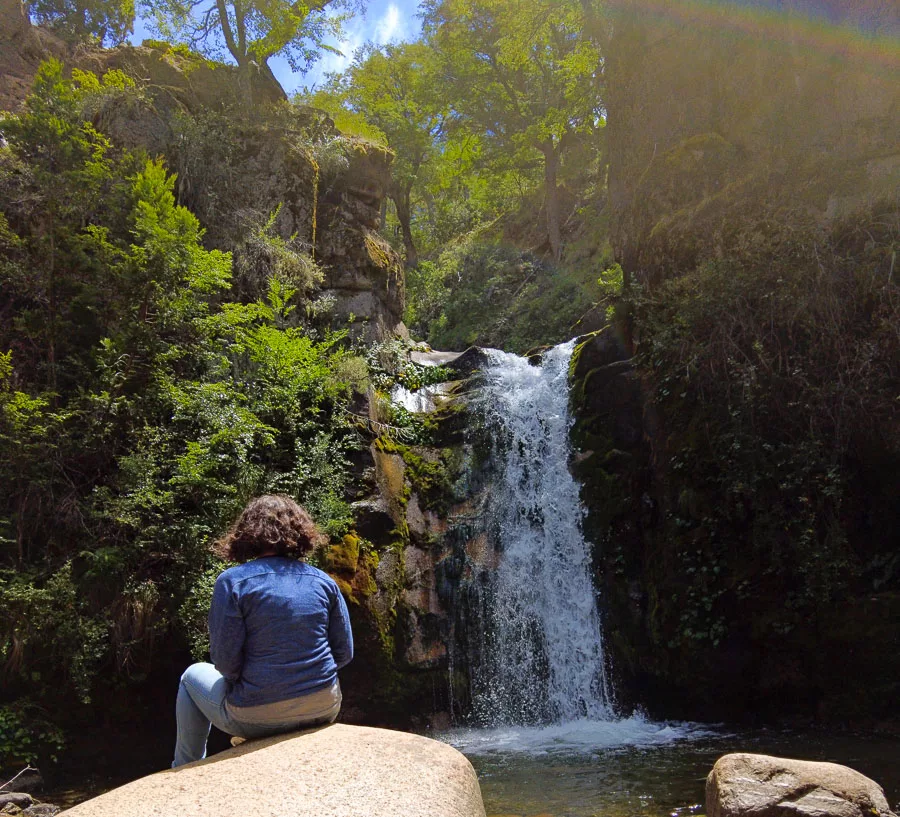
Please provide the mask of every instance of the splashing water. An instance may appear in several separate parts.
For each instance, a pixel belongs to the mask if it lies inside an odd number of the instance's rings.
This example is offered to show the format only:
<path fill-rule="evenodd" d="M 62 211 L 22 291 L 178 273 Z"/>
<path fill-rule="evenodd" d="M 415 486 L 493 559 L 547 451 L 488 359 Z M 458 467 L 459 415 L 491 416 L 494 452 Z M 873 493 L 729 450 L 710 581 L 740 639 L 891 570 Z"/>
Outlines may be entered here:
<path fill-rule="evenodd" d="M 540 366 L 533 366 L 523 357 L 491 350 L 475 406 L 492 441 L 493 480 L 488 505 L 489 530 L 500 558 L 484 595 L 480 638 L 474 667 L 470 665 L 473 719 L 482 726 L 529 725 L 612 719 L 612 699 L 607 680 L 600 624 L 590 572 L 590 552 L 581 530 L 582 509 L 578 485 L 569 472 L 571 420 L 568 409 L 568 369 L 575 341 L 548 350 Z"/>

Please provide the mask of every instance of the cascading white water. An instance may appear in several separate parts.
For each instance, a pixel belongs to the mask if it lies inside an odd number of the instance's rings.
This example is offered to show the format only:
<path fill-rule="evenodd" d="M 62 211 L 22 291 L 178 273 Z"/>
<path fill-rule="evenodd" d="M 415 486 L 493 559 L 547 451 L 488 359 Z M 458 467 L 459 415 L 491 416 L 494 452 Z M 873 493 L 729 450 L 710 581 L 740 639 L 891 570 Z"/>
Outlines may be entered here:
<path fill-rule="evenodd" d="M 475 407 L 492 442 L 491 471 L 493 475 L 487 510 L 491 537 L 500 557 L 485 592 L 476 665 L 470 667 L 473 717 L 483 725 L 559 723 L 580 719 L 605 720 L 612 716 L 612 702 L 607 682 L 601 632 L 590 568 L 590 554 L 580 526 L 583 515 L 578 485 L 570 473 L 568 370 L 574 341 L 547 351 L 539 367 L 518 356 L 491 350 Z"/>

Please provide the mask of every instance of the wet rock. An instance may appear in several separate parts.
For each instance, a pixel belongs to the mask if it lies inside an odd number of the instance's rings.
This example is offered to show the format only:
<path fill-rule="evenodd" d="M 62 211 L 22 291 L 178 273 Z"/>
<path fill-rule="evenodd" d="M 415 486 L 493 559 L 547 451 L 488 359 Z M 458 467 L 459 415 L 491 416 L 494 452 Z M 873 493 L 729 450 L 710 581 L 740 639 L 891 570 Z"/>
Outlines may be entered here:
<path fill-rule="evenodd" d="M 419 670 L 435 669 L 445 664 L 447 656 L 447 647 L 445 640 L 441 638 L 440 617 L 430 614 L 422 614 L 411 608 L 407 608 L 404 612 L 400 636 L 402 654 L 401 662 L 404 667 Z"/>
<path fill-rule="evenodd" d="M 499 554 L 496 549 L 492 546 L 490 540 L 485 532 L 480 532 L 467 541 L 465 545 L 465 552 L 472 564 L 482 570 L 491 571 L 496 570 L 499 564 Z"/>
<path fill-rule="evenodd" d="M 837 764 L 780 758 L 763 755 L 739 753 L 726 755 L 717 761 L 706 782 L 706 808 L 708 817 L 896 817 L 890 809 L 881 786 L 855 770 Z"/>
<path fill-rule="evenodd" d="M 452 723 L 452 719 L 450 713 L 445 711 L 435 712 L 430 716 L 428 726 L 435 731 L 444 731 L 450 729 Z"/>
<path fill-rule="evenodd" d="M 386 501 L 382 495 L 362 500 L 352 504 L 356 529 L 364 537 L 372 541 L 381 541 L 385 540 L 395 524 Z"/>
<path fill-rule="evenodd" d="M 475 372 L 483 368 L 487 360 L 487 354 L 485 350 L 477 347 L 471 347 L 444 366 L 449 369 L 462 378 L 466 378 L 470 376 Z"/>
<path fill-rule="evenodd" d="M 10 782 L 15 784 L 17 793 L 25 793 L 34 794 L 43 790 L 44 784 L 43 776 L 37 768 L 30 767 L 16 776 Z"/>
<path fill-rule="evenodd" d="M 22 817 L 54 817 L 61 812 L 61 807 L 48 803 L 35 803 L 22 812 Z"/>
<path fill-rule="evenodd" d="M 415 350 L 410 353 L 410 359 L 415 363 L 426 366 L 446 366 L 457 360 L 462 354 L 458 352 L 434 351 L 419 351 Z"/>
<path fill-rule="evenodd" d="M 407 507 L 406 519 L 411 533 L 421 537 L 425 535 L 427 530 L 427 523 L 420 506 L 417 494 L 413 493 L 409 499 Z"/>
<path fill-rule="evenodd" d="M 0 810 L 11 804 L 23 809 L 33 804 L 34 800 L 30 794 L 23 792 L 11 792 L 7 793 L 0 793 Z"/>
<path fill-rule="evenodd" d="M 405 464 L 401 455 L 380 450 L 373 445 L 371 449 L 373 458 L 376 464 L 376 478 L 379 491 L 387 506 L 391 517 L 395 524 L 400 525 L 405 524 L 407 498 L 405 494 L 406 490 L 405 481 Z"/>
<path fill-rule="evenodd" d="M 572 356 L 571 371 L 575 380 L 584 378 L 590 371 L 612 364 L 627 360 L 629 356 L 621 339 L 611 327 L 607 327 L 601 330 L 581 336 L 576 339 L 576 346 Z"/>

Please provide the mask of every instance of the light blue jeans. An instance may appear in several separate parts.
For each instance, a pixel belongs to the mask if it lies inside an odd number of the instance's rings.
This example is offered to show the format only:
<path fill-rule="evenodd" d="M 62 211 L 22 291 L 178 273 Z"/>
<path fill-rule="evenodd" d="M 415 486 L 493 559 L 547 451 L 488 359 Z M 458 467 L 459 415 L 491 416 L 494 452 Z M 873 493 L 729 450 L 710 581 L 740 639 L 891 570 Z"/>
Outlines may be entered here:
<path fill-rule="evenodd" d="M 331 687 L 294 700 L 252 707 L 229 707 L 226 702 L 228 682 L 210 663 L 197 663 L 190 666 L 181 677 L 176 703 L 177 734 L 173 768 L 205 757 L 207 741 L 212 724 L 229 735 L 247 738 L 255 738 L 333 722 L 338 714 L 341 702 L 340 688 L 337 682 Z"/>

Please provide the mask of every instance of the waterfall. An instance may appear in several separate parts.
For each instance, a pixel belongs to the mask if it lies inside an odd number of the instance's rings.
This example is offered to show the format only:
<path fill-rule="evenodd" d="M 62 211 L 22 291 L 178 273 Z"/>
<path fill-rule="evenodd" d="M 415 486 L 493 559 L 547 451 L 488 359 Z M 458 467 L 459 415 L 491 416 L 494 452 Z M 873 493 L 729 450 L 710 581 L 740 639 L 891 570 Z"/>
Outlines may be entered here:
<path fill-rule="evenodd" d="M 583 514 L 578 485 L 569 471 L 571 419 L 568 408 L 568 370 L 574 341 L 549 350 L 538 367 L 521 357 L 493 350 L 487 351 L 488 363 L 481 372 L 483 383 L 473 401 L 474 413 L 481 418 L 480 432 L 489 442 L 489 488 L 486 501 L 487 534 L 497 554 L 497 569 L 484 576 L 486 584 L 480 596 L 479 635 L 469 634 L 469 664 L 472 717 L 481 725 L 561 723 L 579 719 L 606 720 L 612 717 L 612 702 L 607 680 L 600 625 L 590 567 L 590 550 L 580 527 Z"/>

